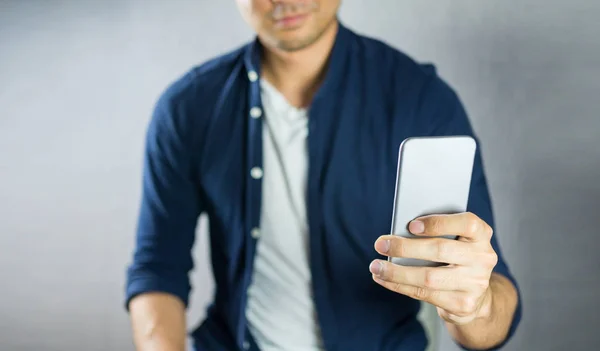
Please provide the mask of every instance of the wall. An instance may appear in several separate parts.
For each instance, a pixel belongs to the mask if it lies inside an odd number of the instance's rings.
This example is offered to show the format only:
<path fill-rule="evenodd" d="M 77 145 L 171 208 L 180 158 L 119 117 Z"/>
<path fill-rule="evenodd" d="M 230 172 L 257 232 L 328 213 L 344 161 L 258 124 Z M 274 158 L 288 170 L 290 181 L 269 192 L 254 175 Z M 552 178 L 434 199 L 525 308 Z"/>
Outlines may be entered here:
<path fill-rule="evenodd" d="M 0 0 L 0 304 L 0 346 L 2 350 L 132 350 L 128 320 L 122 308 L 124 269 L 130 257 L 140 186 L 140 171 L 143 134 L 154 99 L 170 81 L 191 66 L 249 40 L 251 33 L 241 20 L 232 1 L 154 1 L 144 0 L 83 1 Z M 434 61 L 442 74 L 459 92 L 484 143 L 484 152 L 498 222 L 497 234 L 507 258 L 522 286 L 525 310 L 523 325 L 506 350 L 584 350 L 600 343 L 600 301 L 600 257 L 597 253 L 600 199 L 600 98 L 600 47 L 596 33 L 600 33 L 600 2 L 591 0 L 419 1 L 345 1 L 341 16 L 345 23 L 358 31 L 384 39 L 422 61 Z M 213 287 L 207 266 L 205 234 L 194 249 L 198 267 L 194 274 L 195 288 L 189 320 L 198 321 Z M 452 343 L 446 335 L 442 336 L 443 350 L 453 350 Z"/>

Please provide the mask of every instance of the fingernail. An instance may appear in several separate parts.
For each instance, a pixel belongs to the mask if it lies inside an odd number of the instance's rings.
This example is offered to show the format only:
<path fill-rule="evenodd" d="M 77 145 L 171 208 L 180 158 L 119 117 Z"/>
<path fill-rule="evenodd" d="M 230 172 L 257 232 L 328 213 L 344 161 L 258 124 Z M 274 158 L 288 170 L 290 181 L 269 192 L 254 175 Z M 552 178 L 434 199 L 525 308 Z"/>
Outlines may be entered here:
<path fill-rule="evenodd" d="M 377 260 L 375 260 L 370 264 L 369 269 L 372 274 L 378 275 L 383 271 L 383 267 L 382 263 Z"/>
<path fill-rule="evenodd" d="M 375 245 L 376 250 L 381 253 L 386 253 L 389 251 L 390 247 L 390 240 L 378 240 Z"/>
<path fill-rule="evenodd" d="M 424 223 L 421 221 L 417 220 L 410 222 L 409 228 L 410 232 L 416 234 L 423 233 L 424 231 Z"/>

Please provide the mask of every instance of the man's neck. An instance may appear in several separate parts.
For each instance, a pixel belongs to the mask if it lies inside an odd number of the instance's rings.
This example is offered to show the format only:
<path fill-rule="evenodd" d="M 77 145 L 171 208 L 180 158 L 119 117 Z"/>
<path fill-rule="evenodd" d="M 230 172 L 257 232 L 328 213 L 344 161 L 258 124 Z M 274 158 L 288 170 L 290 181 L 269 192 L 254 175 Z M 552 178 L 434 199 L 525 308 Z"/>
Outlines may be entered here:
<path fill-rule="evenodd" d="M 339 25 L 336 21 L 324 32 L 318 40 L 309 46 L 298 51 L 288 52 L 274 48 L 264 46 L 262 69 L 262 78 L 265 79 L 278 89 L 283 94 L 290 104 L 296 107 L 306 107 L 310 104 L 324 77 L 328 59 L 334 44 Z"/>

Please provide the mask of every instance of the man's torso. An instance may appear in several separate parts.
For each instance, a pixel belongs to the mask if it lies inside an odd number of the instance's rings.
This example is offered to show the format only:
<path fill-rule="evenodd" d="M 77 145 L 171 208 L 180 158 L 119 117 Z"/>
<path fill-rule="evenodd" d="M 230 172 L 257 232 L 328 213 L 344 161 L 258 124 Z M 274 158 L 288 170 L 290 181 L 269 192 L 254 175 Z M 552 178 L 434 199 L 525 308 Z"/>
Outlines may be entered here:
<path fill-rule="evenodd" d="M 398 147 L 405 137 L 451 133 L 452 121 L 443 119 L 451 116 L 456 102 L 452 91 L 438 79 L 431 67 L 418 65 L 402 54 L 381 43 L 358 36 L 342 27 L 325 82 L 308 110 L 306 149 L 306 193 L 304 206 L 306 225 L 307 263 L 311 278 L 311 291 L 325 348 L 340 350 L 388 350 L 424 348 L 426 342 L 422 328 L 415 319 L 419 306 L 419 302 L 383 289 L 372 281 L 368 266 L 377 255 L 372 246 L 377 237 L 389 232 L 392 208 Z M 264 121 L 256 61 L 247 47 L 197 68 L 177 82 L 169 91 L 182 113 L 173 123 L 187 126 L 186 136 L 198 151 L 194 154 L 196 181 L 210 221 L 211 256 L 216 286 L 214 302 L 207 312 L 207 319 L 194 333 L 198 349 L 236 348 L 252 337 L 247 323 L 248 289 L 251 285 L 261 228 L 265 224 L 263 203 L 268 184 L 257 172 L 264 172 L 263 127 Z M 433 108 L 429 100 L 438 101 Z"/>

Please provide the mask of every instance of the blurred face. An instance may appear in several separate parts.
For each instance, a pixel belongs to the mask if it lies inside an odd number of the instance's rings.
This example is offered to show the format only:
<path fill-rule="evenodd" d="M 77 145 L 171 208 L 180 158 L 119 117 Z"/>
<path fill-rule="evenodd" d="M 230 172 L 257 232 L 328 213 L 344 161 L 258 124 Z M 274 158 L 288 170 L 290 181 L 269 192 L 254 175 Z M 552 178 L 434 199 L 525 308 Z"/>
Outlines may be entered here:
<path fill-rule="evenodd" d="M 277 48 L 286 51 L 297 51 L 309 46 L 318 40 L 325 31 L 335 24 L 337 12 L 341 0 L 236 0 L 243 17 L 256 32 L 265 45 Z"/>

